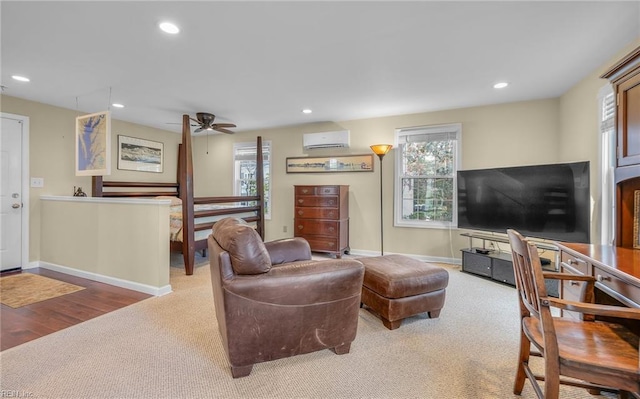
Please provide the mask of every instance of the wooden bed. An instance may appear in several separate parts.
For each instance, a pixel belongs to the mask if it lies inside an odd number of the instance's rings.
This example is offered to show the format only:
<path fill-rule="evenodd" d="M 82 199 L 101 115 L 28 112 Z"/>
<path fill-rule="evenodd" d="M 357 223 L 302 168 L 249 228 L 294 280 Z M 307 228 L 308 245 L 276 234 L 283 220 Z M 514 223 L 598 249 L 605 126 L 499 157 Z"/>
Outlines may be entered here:
<path fill-rule="evenodd" d="M 92 181 L 92 197 L 149 197 L 168 196 L 180 198 L 182 205 L 182 241 L 170 241 L 171 250 L 180 250 L 184 256 L 185 273 L 193 275 L 195 250 L 206 250 L 207 246 L 206 238 L 195 240 L 196 232 L 209 231 L 215 223 L 211 218 L 228 216 L 241 217 L 249 223 L 255 223 L 256 230 L 264 240 L 264 185 L 262 139 L 259 135 L 257 139 L 256 196 L 194 197 L 191 129 L 189 115 L 183 115 L 182 142 L 179 147 L 177 183 L 104 181 L 102 176 L 93 176 Z M 197 206 L 203 204 L 224 204 L 221 209 L 196 210 Z M 198 221 L 204 218 L 209 218 L 206 222 Z"/>

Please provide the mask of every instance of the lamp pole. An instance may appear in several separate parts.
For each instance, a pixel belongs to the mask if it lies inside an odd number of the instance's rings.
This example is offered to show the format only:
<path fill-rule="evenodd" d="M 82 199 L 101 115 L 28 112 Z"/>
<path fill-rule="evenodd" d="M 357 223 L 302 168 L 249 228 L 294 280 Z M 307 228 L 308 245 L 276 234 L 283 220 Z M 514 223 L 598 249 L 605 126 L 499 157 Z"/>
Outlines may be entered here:
<path fill-rule="evenodd" d="M 385 255 L 384 254 L 383 235 L 383 198 L 383 189 L 382 168 L 382 164 L 383 158 L 388 152 L 392 147 L 392 145 L 386 144 L 378 144 L 374 145 L 369 146 L 375 154 L 379 157 L 380 161 L 380 229 L 381 251 L 381 256 Z"/>

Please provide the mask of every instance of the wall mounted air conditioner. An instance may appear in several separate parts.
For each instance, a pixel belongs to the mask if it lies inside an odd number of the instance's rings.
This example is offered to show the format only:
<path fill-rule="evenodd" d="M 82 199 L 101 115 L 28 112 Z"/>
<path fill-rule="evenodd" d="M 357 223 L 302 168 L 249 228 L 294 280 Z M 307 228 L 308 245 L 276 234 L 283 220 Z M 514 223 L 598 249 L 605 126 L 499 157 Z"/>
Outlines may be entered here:
<path fill-rule="evenodd" d="M 342 131 L 335 131 L 316 133 L 308 133 L 303 135 L 303 146 L 305 150 L 323 148 L 345 148 L 349 147 L 349 130 L 344 130 Z"/>

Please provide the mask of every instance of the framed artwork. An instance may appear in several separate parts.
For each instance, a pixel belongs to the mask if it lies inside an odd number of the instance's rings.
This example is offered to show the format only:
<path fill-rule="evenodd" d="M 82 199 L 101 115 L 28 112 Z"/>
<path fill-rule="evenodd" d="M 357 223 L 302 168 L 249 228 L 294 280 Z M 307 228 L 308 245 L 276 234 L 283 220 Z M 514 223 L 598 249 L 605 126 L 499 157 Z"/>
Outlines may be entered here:
<path fill-rule="evenodd" d="M 633 248 L 640 249 L 640 230 L 639 226 L 640 212 L 640 190 L 634 190 L 634 202 L 633 225 Z"/>
<path fill-rule="evenodd" d="M 366 154 L 364 155 L 330 156 L 320 157 L 290 157 L 286 158 L 286 173 L 317 173 L 340 172 L 373 172 L 373 154 Z"/>
<path fill-rule="evenodd" d="M 111 138 L 110 113 L 107 111 L 96 113 L 77 117 L 76 122 L 75 142 L 76 150 L 76 176 L 97 176 L 110 174 L 111 156 Z"/>
<path fill-rule="evenodd" d="M 120 135 L 118 135 L 118 169 L 162 173 L 163 171 L 163 143 Z"/>

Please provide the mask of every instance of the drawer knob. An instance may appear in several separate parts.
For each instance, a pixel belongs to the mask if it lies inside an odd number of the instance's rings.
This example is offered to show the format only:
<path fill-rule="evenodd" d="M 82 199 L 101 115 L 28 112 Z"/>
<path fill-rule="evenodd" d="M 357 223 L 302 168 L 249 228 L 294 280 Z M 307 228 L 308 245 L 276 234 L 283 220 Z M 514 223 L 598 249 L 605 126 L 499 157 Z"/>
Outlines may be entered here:
<path fill-rule="evenodd" d="M 329 218 L 330 217 L 334 217 L 334 212 L 332 211 L 328 213 Z"/>
<path fill-rule="evenodd" d="M 331 200 L 327 202 L 329 203 L 327 204 L 331 205 L 335 205 L 335 201 L 333 200 Z"/>
<path fill-rule="evenodd" d="M 298 199 L 298 201 L 300 204 L 304 203 L 304 200 L 302 199 Z"/>
<path fill-rule="evenodd" d="M 334 232 L 335 228 L 333 227 L 329 227 L 329 231 L 332 232 Z"/>
<path fill-rule="evenodd" d="M 307 192 L 308 194 L 308 190 L 307 189 L 303 189 L 302 192 L 306 194 Z"/>
<path fill-rule="evenodd" d="M 299 210 L 298 213 L 299 215 L 303 215 L 305 213 L 301 210 Z"/>
<path fill-rule="evenodd" d="M 607 281 L 611 281 L 611 277 L 607 276 L 597 275 L 597 280 L 600 282 Z"/>

